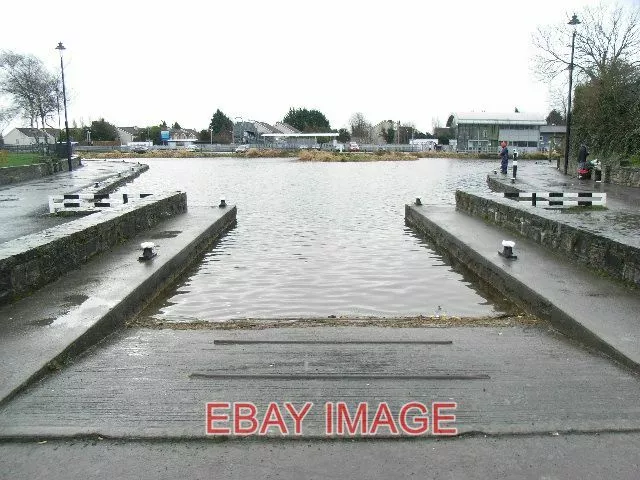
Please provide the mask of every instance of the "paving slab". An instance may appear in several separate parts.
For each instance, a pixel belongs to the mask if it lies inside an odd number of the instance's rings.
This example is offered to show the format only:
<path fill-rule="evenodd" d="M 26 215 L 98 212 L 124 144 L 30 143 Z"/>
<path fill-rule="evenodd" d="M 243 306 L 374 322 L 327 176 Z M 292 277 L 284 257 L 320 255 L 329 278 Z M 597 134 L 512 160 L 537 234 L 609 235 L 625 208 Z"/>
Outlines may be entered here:
<path fill-rule="evenodd" d="M 314 404 L 303 423 L 301 438 L 326 438 L 324 404 L 330 402 L 346 401 L 352 415 L 360 402 L 368 402 L 375 407 L 387 401 L 394 416 L 406 402 L 457 401 L 456 425 L 460 433 L 509 434 L 590 431 L 627 431 L 640 429 L 640 378 L 595 352 L 584 349 L 546 327 L 530 326 L 504 327 L 410 328 L 356 327 L 273 328 L 258 330 L 223 330 L 129 329 L 116 333 L 62 371 L 50 375 L 16 397 L 0 411 L 0 437 L 18 439 L 79 436 L 164 439 L 205 438 L 205 402 L 254 402 L 261 418 L 269 402 L 291 402 L 299 409 L 306 401 Z M 272 427 L 265 437 L 278 438 L 283 435 Z M 374 438 L 394 437 L 385 427 Z"/>
<path fill-rule="evenodd" d="M 53 282 L 28 297 L 0 308 L 2 327 L 0 331 L 0 357 L 3 367 L 0 371 L 0 402 L 8 399 L 31 380 L 42 374 L 57 361 L 61 361 L 108 334 L 126 319 L 145 305 L 192 262 L 212 239 L 230 227 L 235 220 L 236 207 L 230 206 L 226 209 L 204 207 L 191 209 L 186 213 L 165 220 L 149 231 L 139 235 Z M 151 262 L 139 262 L 140 242 L 150 240 L 158 244 L 158 255 Z"/>
<path fill-rule="evenodd" d="M 581 266 L 562 259 L 545 248 L 526 239 L 517 239 L 514 253 L 518 256 L 517 260 L 506 259 L 498 254 L 503 239 L 513 239 L 513 234 L 458 211 L 453 206 L 407 206 L 407 215 L 416 215 L 418 223 L 424 219 L 422 226 L 438 237 L 437 243 L 446 250 L 453 248 L 468 259 L 472 259 L 484 273 L 485 279 L 519 297 L 521 305 L 530 296 L 527 307 L 535 314 L 553 322 L 575 335 L 577 340 L 596 344 L 618 360 L 636 369 L 640 368 L 640 296 L 637 289 L 600 276 Z"/>

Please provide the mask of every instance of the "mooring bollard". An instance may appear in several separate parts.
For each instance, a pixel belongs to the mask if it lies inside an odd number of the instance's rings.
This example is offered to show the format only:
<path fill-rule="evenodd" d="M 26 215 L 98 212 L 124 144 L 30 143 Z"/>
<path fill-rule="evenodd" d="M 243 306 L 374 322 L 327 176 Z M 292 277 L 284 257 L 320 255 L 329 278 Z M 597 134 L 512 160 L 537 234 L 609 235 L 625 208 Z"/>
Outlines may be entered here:
<path fill-rule="evenodd" d="M 517 255 L 513 255 L 513 249 L 515 246 L 515 242 L 507 240 L 503 240 L 502 243 L 503 250 L 502 251 L 498 251 L 499 255 L 500 255 L 508 259 L 517 259 Z"/>
<path fill-rule="evenodd" d="M 421 199 L 418 196 L 415 201 L 415 205 L 419 206 L 422 205 Z"/>
<path fill-rule="evenodd" d="M 155 249 L 156 245 L 152 242 L 144 242 L 140 244 L 140 247 L 143 251 L 142 256 L 138 257 L 138 261 L 147 261 L 153 259 L 157 255 L 154 249 Z"/>
<path fill-rule="evenodd" d="M 224 197 L 221 197 L 220 201 L 219 208 L 226 208 L 226 202 Z"/>

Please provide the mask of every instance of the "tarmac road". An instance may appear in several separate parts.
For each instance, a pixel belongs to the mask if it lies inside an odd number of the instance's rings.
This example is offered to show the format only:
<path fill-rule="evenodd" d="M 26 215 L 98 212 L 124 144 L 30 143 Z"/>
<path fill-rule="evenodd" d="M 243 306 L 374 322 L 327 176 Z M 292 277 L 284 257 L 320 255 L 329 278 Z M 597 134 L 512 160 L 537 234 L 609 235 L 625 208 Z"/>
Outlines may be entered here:
<path fill-rule="evenodd" d="M 351 441 L 233 441 L 220 443 L 203 440 L 191 441 L 120 441 L 91 439 L 87 440 L 50 440 L 45 443 L 0 443 L 0 478 L 23 479 L 47 478 L 52 480 L 113 478 L 158 479 L 206 479 L 215 478 L 238 479 L 352 479 L 434 478 L 443 479 L 604 479 L 637 479 L 640 468 L 640 432 L 561 435 L 527 435 L 446 439 Z"/>

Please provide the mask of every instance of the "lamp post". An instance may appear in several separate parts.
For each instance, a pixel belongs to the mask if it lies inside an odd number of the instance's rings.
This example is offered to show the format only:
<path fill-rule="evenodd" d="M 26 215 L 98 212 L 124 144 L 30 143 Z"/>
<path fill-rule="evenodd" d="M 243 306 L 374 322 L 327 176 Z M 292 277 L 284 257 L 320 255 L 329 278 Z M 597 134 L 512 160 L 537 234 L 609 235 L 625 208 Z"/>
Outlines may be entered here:
<path fill-rule="evenodd" d="M 565 159 L 564 157 L 564 174 L 566 175 L 568 172 L 569 155 L 570 141 L 571 117 L 571 107 L 572 85 L 572 77 L 574 65 L 573 63 L 576 32 L 576 26 L 581 23 L 574 13 L 568 24 L 573 26 L 571 53 L 569 69 L 569 85 L 568 100 L 566 120 L 567 121 L 566 132 Z"/>
<path fill-rule="evenodd" d="M 65 124 L 66 138 L 67 148 L 68 170 L 72 171 L 71 149 L 71 145 L 69 133 L 68 121 L 67 114 L 66 91 L 64 74 L 63 57 L 63 52 L 65 48 L 61 42 L 59 42 L 56 48 L 60 54 L 60 60 L 62 80 L 63 92 L 63 99 L 65 119 Z"/>

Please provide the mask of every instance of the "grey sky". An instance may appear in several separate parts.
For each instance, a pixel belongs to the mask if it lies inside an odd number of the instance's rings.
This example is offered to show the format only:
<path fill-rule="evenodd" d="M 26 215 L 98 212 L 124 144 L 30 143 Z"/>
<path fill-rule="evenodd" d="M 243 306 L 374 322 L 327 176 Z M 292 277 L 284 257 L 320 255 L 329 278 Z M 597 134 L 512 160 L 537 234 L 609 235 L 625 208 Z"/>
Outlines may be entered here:
<path fill-rule="evenodd" d="M 581 0 L 542 0 L 522 2 L 513 0 L 451 1 L 398 0 L 387 2 L 325 0 L 313 3 L 289 0 L 227 2 L 163 1 L 56 2 L 33 0 L 27 3 L 4 2 L 0 48 L 37 55 L 48 65 L 59 70 L 59 57 L 54 48 L 60 40 L 65 44 L 65 74 L 71 97 L 69 119 L 87 123 L 100 117 L 121 126 L 158 124 L 161 120 L 200 130 L 206 127 L 216 107 L 228 115 L 271 122 L 281 120 L 291 106 L 316 108 L 325 113 L 334 128 L 344 127 L 352 114 L 360 110 L 373 124 L 386 118 L 415 123 L 420 130 L 430 130 L 433 116 L 444 122 L 451 111 L 510 111 L 547 112 L 550 106 L 547 86 L 536 81 L 531 69 L 531 36 L 538 24 L 563 24 L 573 11 L 597 2 Z"/>

